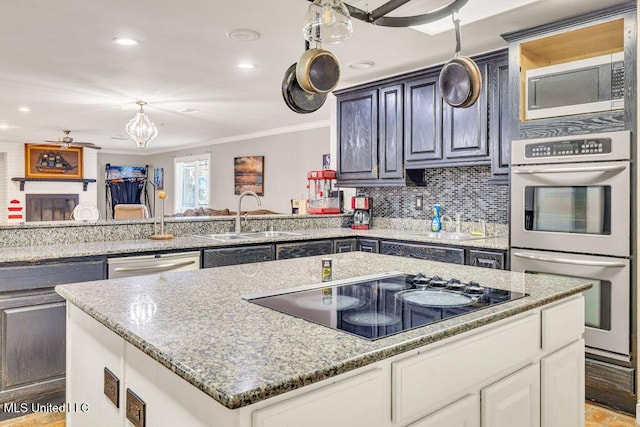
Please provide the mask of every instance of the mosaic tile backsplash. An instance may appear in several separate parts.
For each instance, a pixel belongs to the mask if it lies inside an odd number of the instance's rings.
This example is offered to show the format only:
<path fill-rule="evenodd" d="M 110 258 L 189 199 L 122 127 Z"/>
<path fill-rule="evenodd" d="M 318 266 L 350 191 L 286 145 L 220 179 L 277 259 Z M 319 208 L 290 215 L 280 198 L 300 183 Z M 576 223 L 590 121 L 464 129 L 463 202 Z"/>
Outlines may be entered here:
<path fill-rule="evenodd" d="M 483 220 L 494 223 L 509 224 L 509 187 L 504 185 L 493 185 L 488 182 L 491 176 L 490 166 L 474 166 L 469 167 L 435 168 L 426 170 L 426 187 L 373 187 L 356 189 L 359 195 L 373 197 L 373 217 L 398 218 L 408 218 L 430 220 L 432 213 L 432 206 L 437 203 L 441 205 L 443 214 L 455 219 L 457 213 L 461 214 L 462 221 L 474 221 Z M 415 202 L 416 196 L 423 196 L 423 209 L 419 210 L 415 208 Z"/>

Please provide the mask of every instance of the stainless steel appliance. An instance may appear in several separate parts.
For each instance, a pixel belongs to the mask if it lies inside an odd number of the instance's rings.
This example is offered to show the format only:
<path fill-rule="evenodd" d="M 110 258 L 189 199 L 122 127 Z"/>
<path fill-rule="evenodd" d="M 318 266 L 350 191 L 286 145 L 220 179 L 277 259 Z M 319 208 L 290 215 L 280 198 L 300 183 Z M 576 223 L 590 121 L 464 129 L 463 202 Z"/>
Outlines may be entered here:
<path fill-rule="evenodd" d="M 568 115 L 620 109 L 624 109 L 624 55 L 622 51 L 616 53 L 532 69 L 526 71 L 526 105 L 525 116 L 526 120 Z"/>
<path fill-rule="evenodd" d="M 266 293 L 243 296 L 243 298 L 253 303 L 329 327 L 372 340 L 436 322 L 453 317 L 524 297 L 523 289 L 504 290 L 491 288 L 472 281 L 464 284 L 455 279 L 445 280 L 438 276 L 428 277 L 422 274 L 410 275 L 397 272 L 379 274 L 316 284 Z"/>
<path fill-rule="evenodd" d="M 513 271 L 568 276 L 591 281 L 595 287 L 585 293 L 586 313 L 586 344 L 588 353 L 628 362 L 630 355 L 630 317 L 631 198 L 630 131 L 512 141 L 511 198 L 511 267 Z"/>
<path fill-rule="evenodd" d="M 108 266 L 108 278 L 115 278 L 130 277 L 168 272 L 181 271 L 196 270 L 200 268 L 200 251 L 189 252 L 149 255 L 128 257 L 112 258 L 108 258 L 107 262 Z"/>

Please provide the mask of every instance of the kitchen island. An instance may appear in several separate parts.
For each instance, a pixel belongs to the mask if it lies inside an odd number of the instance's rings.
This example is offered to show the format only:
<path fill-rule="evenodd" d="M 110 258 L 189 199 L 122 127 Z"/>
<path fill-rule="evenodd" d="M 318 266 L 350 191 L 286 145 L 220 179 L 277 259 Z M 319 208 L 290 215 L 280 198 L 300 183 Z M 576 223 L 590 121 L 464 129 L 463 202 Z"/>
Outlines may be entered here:
<path fill-rule="evenodd" d="M 466 282 L 473 280 L 494 288 L 526 291 L 526 297 L 372 341 L 243 301 L 242 295 L 321 282 L 321 257 L 313 257 L 59 286 L 55 288 L 67 301 L 67 403 L 87 410 L 68 411 L 68 426 L 125 425 L 125 419 L 145 418 L 148 426 L 374 426 L 435 426 L 452 416 L 471 425 L 502 426 L 537 425 L 542 418 L 546 426 L 583 426 L 584 378 L 584 305 L 581 295 L 590 285 L 567 280 L 380 255 L 356 252 L 332 255 L 334 280 L 394 271 L 454 277 Z M 144 407 L 130 392 L 145 402 Z M 106 379 L 113 375 L 118 383 Z"/>

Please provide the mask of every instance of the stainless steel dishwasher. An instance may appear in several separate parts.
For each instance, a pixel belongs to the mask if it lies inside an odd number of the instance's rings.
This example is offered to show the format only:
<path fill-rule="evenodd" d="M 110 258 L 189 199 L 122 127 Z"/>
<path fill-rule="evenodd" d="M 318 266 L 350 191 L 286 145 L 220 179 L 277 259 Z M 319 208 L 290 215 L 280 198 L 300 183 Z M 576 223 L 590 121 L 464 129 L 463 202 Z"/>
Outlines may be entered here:
<path fill-rule="evenodd" d="M 200 268 L 200 251 L 194 251 L 193 252 L 173 253 L 127 257 L 113 258 L 108 258 L 108 276 L 110 279 L 154 274 L 166 272 L 196 270 Z"/>

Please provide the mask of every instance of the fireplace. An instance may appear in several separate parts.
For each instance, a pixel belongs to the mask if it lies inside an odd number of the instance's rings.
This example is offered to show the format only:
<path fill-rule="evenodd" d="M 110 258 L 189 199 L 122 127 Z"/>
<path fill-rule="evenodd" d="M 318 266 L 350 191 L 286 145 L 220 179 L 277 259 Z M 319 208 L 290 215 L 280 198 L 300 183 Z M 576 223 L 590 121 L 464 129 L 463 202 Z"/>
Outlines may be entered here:
<path fill-rule="evenodd" d="M 27 222 L 34 221 L 49 221 L 70 220 L 72 211 L 79 202 L 79 194 L 26 194 L 26 206 L 25 219 Z"/>

